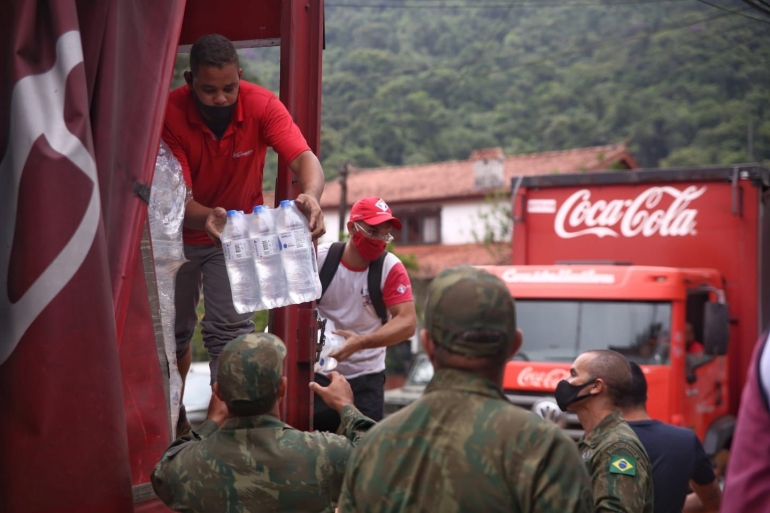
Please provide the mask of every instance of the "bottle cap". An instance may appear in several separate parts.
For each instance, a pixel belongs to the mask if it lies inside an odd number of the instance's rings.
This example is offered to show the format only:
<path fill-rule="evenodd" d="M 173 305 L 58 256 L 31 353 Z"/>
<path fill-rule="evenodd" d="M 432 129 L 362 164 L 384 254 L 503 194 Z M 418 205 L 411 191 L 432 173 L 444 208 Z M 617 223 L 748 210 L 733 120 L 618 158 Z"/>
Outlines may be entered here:
<path fill-rule="evenodd" d="M 289 207 L 293 201 L 291 200 L 282 200 L 280 203 L 280 207 Z"/>
<path fill-rule="evenodd" d="M 228 219 L 230 217 L 236 216 L 235 215 L 239 212 L 235 210 L 230 210 L 228 212 L 227 210 L 227 215 Z"/>
<path fill-rule="evenodd" d="M 258 213 L 267 208 L 262 205 L 257 205 L 253 207 L 253 213 Z"/>

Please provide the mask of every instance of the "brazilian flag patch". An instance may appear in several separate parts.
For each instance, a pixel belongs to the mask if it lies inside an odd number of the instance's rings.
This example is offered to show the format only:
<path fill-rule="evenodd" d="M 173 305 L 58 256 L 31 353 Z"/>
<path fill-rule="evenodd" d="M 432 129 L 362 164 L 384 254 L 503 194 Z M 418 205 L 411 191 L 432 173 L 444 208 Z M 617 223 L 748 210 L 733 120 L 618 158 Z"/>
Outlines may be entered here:
<path fill-rule="evenodd" d="M 635 476 L 636 474 L 636 460 L 632 457 L 626 456 L 612 455 L 610 463 L 610 473 L 621 474 Z"/>

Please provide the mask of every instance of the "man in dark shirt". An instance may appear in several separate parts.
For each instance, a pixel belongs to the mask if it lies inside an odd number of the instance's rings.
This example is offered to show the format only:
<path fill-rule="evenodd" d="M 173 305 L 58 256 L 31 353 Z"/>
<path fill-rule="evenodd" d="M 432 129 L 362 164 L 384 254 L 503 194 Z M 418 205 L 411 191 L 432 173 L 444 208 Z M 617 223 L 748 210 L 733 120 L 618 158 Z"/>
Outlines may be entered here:
<path fill-rule="evenodd" d="M 618 404 L 624 417 L 646 449 L 653 467 L 654 501 L 654 509 L 656 513 L 676 513 L 694 511 L 718 511 L 721 503 L 721 491 L 710 462 L 706 455 L 701 443 L 691 430 L 670 425 L 650 418 L 646 410 L 647 392 L 647 383 L 642 369 L 636 363 L 631 363 L 632 377 L 632 385 L 630 390 Z M 688 486 L 693 490 L 695 495 L 686 501 Z"/>

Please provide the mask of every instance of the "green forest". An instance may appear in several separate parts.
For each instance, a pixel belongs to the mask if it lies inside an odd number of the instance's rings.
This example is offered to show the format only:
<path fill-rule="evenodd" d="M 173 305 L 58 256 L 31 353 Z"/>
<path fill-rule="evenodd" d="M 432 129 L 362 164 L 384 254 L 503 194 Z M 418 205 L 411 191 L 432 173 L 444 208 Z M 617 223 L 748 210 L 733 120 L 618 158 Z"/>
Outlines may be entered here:
<path fill-rule="evenodd" d="M 508 155 L 625 142 L 643 167 L 666 167 L 770 161 L 770 18 L 738 1 L 694 0 L 333 0 L 326 3 L 321 158 L 327 177 L 333 177 L 344 160 L 358 167 L 414 164 L 467 158 L 473 149 L 501 146 Z M 279 48 L 240 50 L 244 77 L 278 93 Z M 273 188 L 276 158 L 272 155 L 265 173 L 265 188 Z M 181 84 L 181 71 L 187 67 L 187 55 L 180 55 L 173 85 Z"/>

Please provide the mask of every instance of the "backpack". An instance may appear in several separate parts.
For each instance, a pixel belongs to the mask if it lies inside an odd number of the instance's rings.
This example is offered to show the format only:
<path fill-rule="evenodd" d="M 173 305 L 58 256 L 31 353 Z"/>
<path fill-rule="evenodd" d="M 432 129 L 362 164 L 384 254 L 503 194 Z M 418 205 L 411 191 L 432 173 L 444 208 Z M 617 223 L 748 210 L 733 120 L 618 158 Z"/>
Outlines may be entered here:
<path fill-rule="evenodd" d="M 370 299 L 377 315 L 383 324 L 388 323 L 388 311 L 383 298 L 380 285 L 382 277 L 384 260 L 388 254 L 386 250 L 377 260 L 369 263 L 367 281 Z M 346 242 L 336 242 L 331 244 L 323 266 L 320 271 L 319 275 L 322 286 L 322 298 L 317 300 L 317 304 L 321 302 L 323 296 L 334 276 L 341 261 Z"/>

